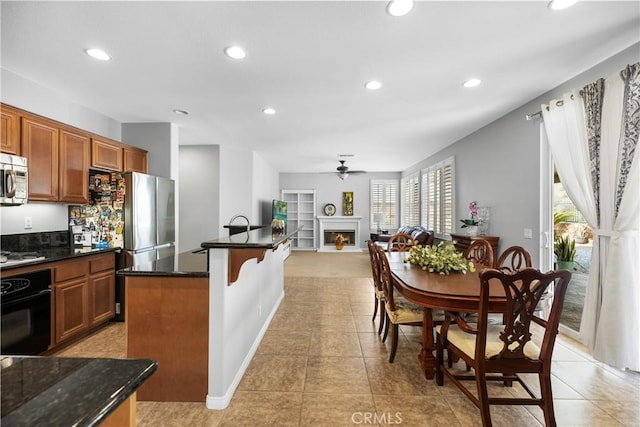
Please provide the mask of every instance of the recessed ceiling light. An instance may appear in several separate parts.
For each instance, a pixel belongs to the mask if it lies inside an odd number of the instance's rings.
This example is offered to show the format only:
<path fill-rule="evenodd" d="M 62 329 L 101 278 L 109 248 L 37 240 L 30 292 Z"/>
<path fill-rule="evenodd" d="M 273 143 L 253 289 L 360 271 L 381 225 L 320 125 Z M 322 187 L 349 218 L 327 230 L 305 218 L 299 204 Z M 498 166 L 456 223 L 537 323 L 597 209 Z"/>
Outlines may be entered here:
<path fill-rule="evenodd" d="M 463 83 L 464 87 L 471 88 L 475 87 L 481 84 L 481 80 L 476 78 L 471 78 Z"/>
<path fill-rule="evenodd" d="M 276 111 L 274 108 L 268 107 L 262 110 L 264 114 L 269 115 L 273 115 L 277 112 Z"/>
<path fill-rule="evenodd" d="M 242 47 L 238 46 L 230 46 L 225 49 L 225 54 L 230 57 L 234 59 L 242 59 L 246 57 L 246 52 Z"/>
<path fill-rule="evenodd" d="M 189 112 L 185 110 L 177 109 L 175 109 L 172 111 L 176 114 L 181 115 L 189 115 Z"/>
<path fill-rule="evenodd" d="M 89 49 L 85 49 L 85 53 L 95 59 L 103 61 L 107 61 L 111 59 L 111 56 L 107 54 L 107 53 L 100 49 L 94 48 L 87 48 Z"/>
<path fill-rule="evenodd" d="M 398 17 L 403 16 L 410 12 L 413 7 L 413 0 L 393 0 L 388 3 L 387 7 L 387 11 L 390 15 Z"/>
<path fill-rule="evenodd" d="M 380 89 L 382 85 L 381 82 L 374 80 L 370 80 L 372 81 L 368 81 L 365 85 L 366 88 L 370 90 L 376 90 Z"/>
<path fill-rule="evenodd" d="M 553 10 L 560 10 L 568 8 L 574 5 L 579 0 L 552 0 L 548 3 L 548 7 Z"/>

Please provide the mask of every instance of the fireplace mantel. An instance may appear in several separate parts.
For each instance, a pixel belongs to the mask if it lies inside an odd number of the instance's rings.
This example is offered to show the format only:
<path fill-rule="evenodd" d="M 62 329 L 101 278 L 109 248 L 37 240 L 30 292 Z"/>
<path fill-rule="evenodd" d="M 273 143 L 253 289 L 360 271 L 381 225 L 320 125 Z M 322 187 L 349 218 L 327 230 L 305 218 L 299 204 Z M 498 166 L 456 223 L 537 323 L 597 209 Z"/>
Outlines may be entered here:
<path fill-rule="evenodd" d="M 361 252 L 362 250 L 360 246 L 360 224 L 362 217 L 360 216 L 316 216 L 319 222 L 318 245 L 318 252 Z M 343 232 L 347 231 L 352 232 L 354 236 L 353 242 L 347 243 L 341 251 L 337 250 L 334 244 L 325 242 L 325 232 L 331 232 L 333 231 Z"/>

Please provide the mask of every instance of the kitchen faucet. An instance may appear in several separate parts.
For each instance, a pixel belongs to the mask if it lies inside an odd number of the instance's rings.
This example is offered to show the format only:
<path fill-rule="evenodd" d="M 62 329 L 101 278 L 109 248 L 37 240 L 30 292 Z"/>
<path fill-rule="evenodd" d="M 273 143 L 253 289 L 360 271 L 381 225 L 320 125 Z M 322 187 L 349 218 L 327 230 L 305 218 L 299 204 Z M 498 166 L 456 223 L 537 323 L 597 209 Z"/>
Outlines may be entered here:
<path fill-rule="evenodd" d="M 246 216 L 238 214 L 239 215 L 234 215 L 229 222 L 229 225 L 232 225 L 233 221 L 238 218 L 242 218 L 246 221 L 247 229 L 246 228 L 247 234 L 250 230 L 250 222 L 248 218 Z"/>

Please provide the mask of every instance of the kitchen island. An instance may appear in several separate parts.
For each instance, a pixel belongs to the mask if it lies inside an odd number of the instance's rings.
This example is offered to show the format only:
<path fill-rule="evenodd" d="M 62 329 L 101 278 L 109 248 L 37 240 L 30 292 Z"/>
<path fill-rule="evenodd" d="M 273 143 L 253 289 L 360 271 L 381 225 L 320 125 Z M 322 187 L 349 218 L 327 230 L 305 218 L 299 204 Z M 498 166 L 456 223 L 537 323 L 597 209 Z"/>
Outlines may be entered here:
<path fill-rule="evenodd" d="M 202 247 L 208 249 L 209 269 L 209 348 L 207 407 L 211 409 L 222 409 L 227 407 L 284 296 L 284 261 L 290 253 L 290 240 L 301 228 L 289 229 L 283 234 L 273 234 L 270 226 L 202 243 Z"/>
<path fill-rule="evenodd" d="M 200 249 L 118 271 L 125 279 L 125 324 L 127 340 L 127 357 L 146 357 L 159 361 L 158 373 L 141 387 L 138 393 L 139 400 L 166 401 L 204 401 L 209 409 L 222 409 L 228 405 L 270 322 L 284 296 L 284 275 L 283 262 L 289 254 L 289 238 L 297 233 L 298 229 L 275 235 L 266 227 L 243 232 L 226 237 L 202 243 Z"/>
<path fill-rule="evenodd" d="M 130 358 L 151 358 L 159 362 L 158 372 L 137 391 L 138 399 L 146 401 L 204 401 L 207 393 L 209 301 L 209 280 L 207 250 L 199 248 L 154 261 L 150 261 L 117 271 L 117 275 L 125 277 L 125 302 L 126 356 Z"/>
<path fill-rule="evenodd" d="M 3 426 L 98 426 L 136 426 L 136 389 L 154 373 L 157 367 L 157 362 L 146 359 L 65 358 L 53 357 L 4 356 L 0 359 L 2 388 L 1 405 L 2 417 L 0 421 Z"/>

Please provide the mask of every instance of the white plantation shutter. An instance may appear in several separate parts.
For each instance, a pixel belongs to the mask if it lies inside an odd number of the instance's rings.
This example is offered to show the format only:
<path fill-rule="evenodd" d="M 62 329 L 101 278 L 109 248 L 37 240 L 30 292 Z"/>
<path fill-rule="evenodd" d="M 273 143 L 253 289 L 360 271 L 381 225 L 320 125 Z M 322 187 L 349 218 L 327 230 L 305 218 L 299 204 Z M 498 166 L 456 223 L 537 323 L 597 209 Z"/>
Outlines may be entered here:
<path fill-rule="evenodd" d="M 398 218 L 397 214 L 398 208 L 398 182 L 395 180 L 371 180 L 370 185 L 370 223 L 372 227 L 378 227 L 374 219 L 374 215 L 378 213 L 384 214 L 385 218 L 385 222 L 381 224 L 381 228 L 387 230 L 398 229 Z"/>
<path fill-rule="evenodd" d="M 438 235 L 449 234 L 453 232 L 454 193 L 454 158 L 451 157 L 422 171 L 422 213 L 421 222 L 426 228 L 434 230 Z"/>
<path fill-rule="evenodd" d="M 402 219 L 402 225 L 411 226 L 420 225 L 420 184 L 418 171 L 416 173 L 402 179 L 401 183 L 402 191 L 401 205 Z"/>

